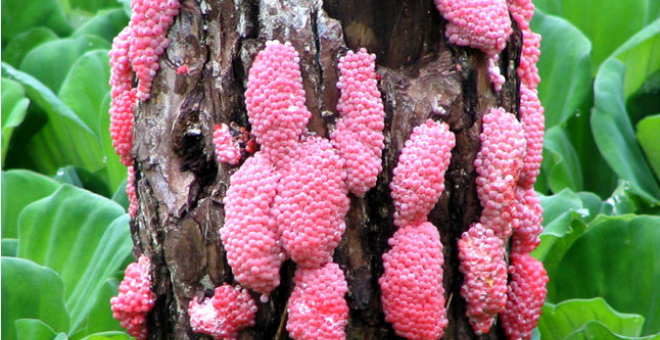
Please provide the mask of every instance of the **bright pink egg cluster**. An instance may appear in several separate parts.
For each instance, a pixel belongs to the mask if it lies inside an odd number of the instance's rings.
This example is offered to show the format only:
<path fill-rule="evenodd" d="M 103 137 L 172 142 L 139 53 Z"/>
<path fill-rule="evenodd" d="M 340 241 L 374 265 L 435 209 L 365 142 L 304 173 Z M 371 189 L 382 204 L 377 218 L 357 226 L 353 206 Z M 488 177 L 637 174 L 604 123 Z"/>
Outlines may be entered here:
<path fill-rule="evenodd" d="M 136 214 L 139 205 L 136 192 L 134 167 L 131 164 L 128 168 L 128 173 L 126 187 L 126 191 L 129 202 L 129 214 L 132 218 Z"/>
<path fill-rule="evenodd" d="M 118 320 L 123 328 L 126 328 L 129 334 L 139 340 L 143 340 L 147 338 L 148 333 L 146 321 L 146 317 L 153 307 L 155 302 L 155 295 L 151 290 L 150 260 L 142 254 L 138 262 L 131 263 L 126 269 L 124 278 L 118 288 L 119 294 L 110 300 L 113 313 L 113 317 Z"/>
<path fill-rule="evenodd" d="M 515 214 L 514 193 L 523 164 L 523 157 L 525 152 L 526 144 L 522 127 L 514 115 L 501 108 L 490 109 L 483 117 L 482 132 L 480 136 L 481 147 L 474 162 L 475 168 L 478 175 L 476 179 L 477 193 L 483 208 L 480 221 L 487 229 L 491 229 L 497 237 L 505 239 L 511 236 Z"/>
<path fill-rule="evenodd" d="M 241 160 L 241 150 L 239 145 L 232 135 L 227 124 L 222 124 L 214 126 L 213 142 L 215 149 L 216 159 L 218 163 L 225 163 L 235 165 Z"/>
<path fill-rule="evenodd" d="M 294 278 L 295 286 L 290 297 L 288 307 L 288 317 L 286 328 L 292 338 L 299 340 L 346 339 L 345 328 L 348 321 L 348 306 L 344 297 L 348 290 L 347 284 L 342 270 L 336 263 L 328 262 L 322 266 L 310 269 L 304 268 L 297 269 Z"/>
<path fill-rule="evenodd" d="M 381 162 L 381 156 L 383 148 L 384 108 L 377 86 L 375 67 L 375 55 L 369 54 L 364 48 L 355 54 L 351 50 L 343 57 L 341 57 L 338 65 L 340 76 L 336 87 L 342 92 L 337 107 L 341 117 L 337 122 L 332 138 L 339 153 L 345 161 L 344 168 L 347 174 L 346 182 L 350 191 L 358 196 L 362 196 L 376 184 L 377 177 L 382 169 Z"/>
<path fill-rule="evenodd" d="M 508 297 L 507 303 L 505 311 L 501 314 L 501 321 L 508 339 L 515 340 L 530 339 L 533 330 L 537 325 L 546 296 L 547 292 L 546 285 L 548 281 L 548 277 L 542 263 L 528 254 L 523 254 L 511 253 L 511 264 L 509 268 L 510 279 Z"/>
<path fill-rule="evenodd" d="M 226 251 L 228 261 L 237 280 L 244 285 L 267 296 L 280 282 L 279 270 L 286 257 L 279 239 L 276 221 L 271 212 L 271 206 L 274 202 L 277 191 L 279 176 L 278 172 L 274 171 L 272 164 L 265 154 L 257 152 L 244 163 L 230 179 L 230 186 L 224 199 L 225 209 L 225 220 L 224 225 L 220 230 L 221 238 Z"/>
<path fill-rule="evenodd" d="M 526 189 L 533 187 L 539 174 L 542 161 L 544 130 L 545 121 L 544 114 L 544 109 L 539 100 L 536 90 L 532 90 L 522 83 L 520 89 L 520 117 L 527 145 L 523 168 L 520 176 L 519 185 Z"/>
<path fill-rule="evenodd" d="M 195 299 L 191 300 L 189 304 L 188 313 L 190 317 L 190 323 L 194 332 L 210 335 L 216 339 L 224 339 L 231 340 L 236 339 L 239 330 L 249 327 L 254 326 L 256 313 L 258 309 L 255 302 L 247 291 L 243 288 L 225 284 L 216 288 L 212 298 L 206 298 L 199 302 Z"/>
<path fill-rule="evenodd" d="M 397 335 L 410 339 L 437 339 L 443 336 L 444 329 L 447 325 L 442 269 L 443 261 L 443 249 L 437 228 L 429 222 L 424 222 L 418 225 L 411 225 L 398 229 L 388 242 L 391 248 L 383 256 L 384 274 L 379 279 L 379 284 L 382 292 L 381 299 L 387 322 L 391 323 Z"/>
<path fill-rule="evenodd" d="M 300 143 L 294 157 L 285 165 L 278 185 L 273 212 L 276 217 L 283 246 L 287 253 L 299 266 L 309 268 L 318 267 L 332 260 L 332 256 L 345 230 L 344 217 L 349 207 L 342 159 L 336 152 L 328 140 L 318 137 L 308 137 Z"/>
<path fill-rule="evenodd" d="M 433 208 L 444 190 L 444 177 L 451 158 L 451 151 L 455 145 L 455 137 L 446 123 L 442 123 L 431 120 L 427 120 L 426 122 L 414 128 L 413 132 L 401 152 L 397 165 L 393 171 L 394 176 L 390 184 L 391 194 L 395 206 L 394 221 L 395 226 L 401 227 L 426 221 L 427 216 Z"/>
<path fill-rule="evenodd" d="M 249 121 L 252 126 L 252 133 L 263 150 L 274 163 L 278 167 L 290 157 L 290 153 L 295 147 L 310 118 L 311 114 L 305 105 L 305 94 L 302 84 L 302 78 L 299 65 L 300 60 L 297 52 L 290 43 L 281 44 L 277 41 L 268 41 L 264 50 L 259 52 L 249 72 L 247 87 L 245 94 L 245 100 Z"/>
<path fill-rule="evenodd" d="M 543 229 L 542 225 L 543 211 L 540 201 L 536 192 L 533 188 L 525 189 L 518 187 L 516 190 L 516 202 L 519 225 L 515 230 L 512 238 L 511 251 L 514 253 L 527 254 L 536 249 L 540 242 L 539 236 Z"/>
<path fill-rule="evenodd" d="M 479 223 L 474 223 L 462 236 L 458 243 L 459 253 L 458 257 L 460 262 L 459 269 L 465 276 L 464 283 L 461 289 L 461 296 L 467 301 L 467 309 L 466 314 L 476 334 L 484 334 L 489 331 L 497 314 L 504 310 L 507 299 L 507 265 L 505 259 L 505 253 L 504 242 L 490 229 Z"/>

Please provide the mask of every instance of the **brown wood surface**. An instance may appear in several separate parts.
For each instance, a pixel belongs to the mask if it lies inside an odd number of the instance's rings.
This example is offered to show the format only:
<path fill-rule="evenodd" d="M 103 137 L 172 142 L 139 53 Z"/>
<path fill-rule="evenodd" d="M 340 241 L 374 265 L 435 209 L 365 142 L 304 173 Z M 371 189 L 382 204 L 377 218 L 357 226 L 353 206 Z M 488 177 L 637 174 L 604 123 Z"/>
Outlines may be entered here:
<path fill-rule="evenodd" d="M 350 308 L 350 318 L 347 333 L 349 339 L 396 339 L 391 326 L 384 321 L 377 280 L 383 271 L 381 257 L 394 230 L 389 185 L 399 152 L 414 127 L 430 117 L 447 121 L 458 139 L 446 178 L 446 189 L 430 216 L 430 221 L 439 228 L 445 255 L 444 275 L 449 323 L 444 339 L 504 339 L 500 326 L 480 338 L 475 336 L 464 315 L 465 306 L 460 294 L 462 276 L 458 270 L 456 240 L 479 216 L 480 208 L 475 189 L 473 160 L 478 150 L 482 116 L 489 107 L 500 105 L 510 111 L 517 110 L 518 85 L 515 73 L 520 46 L 520 33 L 516 28 L 500 63 L 508 79 L 501 93 L 494 93 L 488 79 L 485 55 L 479 51 L 449 45 L 444 37 L 445 22 L 436 11 L 432 0 L 341 0 L 313 1 L 297 0 L 205 1 L 183 0 L 180 14 L 168 33 L 172 43 L 162 58 L 150 100 L 136 106 L 134 154 L 140 209 L 131 224 L 136 254 L 147 253 L 156 269 L 152 275 L 158 300 L 149 320 L 150 339 L 191 339 L 203 337 L 192 333 L 187 314 L 188 301 L 211 294 L 214 287 L 225 282 L 234 283 L 219 236 L 224 217 L 222 201 L 231 175 L 238 167 L 215 164 L 212 142 L 213 124 L 228 123 L 248 127 L 243 95 L 252 60 L 267 40 L 290 41 L 300 54 L 308 107 L 313 115 L 308 128 L 326 137 L 337 116 L 335 108 L 339 94 L 335 85 L 338 78 L 337 59 L 349 49 L 366 48 L 377 55 L 377 70 L 382 78 L 379 84 L 386 110 L 383 168 L 376 187 L 363 198 L 352 197 L 351 209 L 346 217 L 347 229 L 334 257 L 346 274 L 350 290 L 346 297 Z M 273 292 L 268 303 L 260 303 L 256 326 L 240 333 L 240 339 L 286 339 L 285 314 L 295 264 L 288 260 L 282 268 L 282 285 Z M 177 76 L 176 68 L 187 64 L 190 73 Z"/>

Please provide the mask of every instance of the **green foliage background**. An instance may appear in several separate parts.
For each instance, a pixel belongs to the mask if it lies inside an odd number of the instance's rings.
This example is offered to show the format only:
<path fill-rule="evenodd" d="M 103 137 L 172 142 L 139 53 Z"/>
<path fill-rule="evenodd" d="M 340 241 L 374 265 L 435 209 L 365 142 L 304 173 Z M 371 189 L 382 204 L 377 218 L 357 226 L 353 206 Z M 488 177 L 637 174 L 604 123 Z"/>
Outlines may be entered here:
<path fill-rule="evenodd" d="M 543 35 L 539 65 L 542 81 L 538 90 L 546 111 L 546 134 L 542 172 L 537 185 L 545 212 L 542 244 L 533 254 L 543 262 L 550 276 L 547 300 L 534 339 L 660 339 L 660 102 L 660 0 L 534 0 L 537 10 L 531 28 Z M 3 339 L 129 339 L 112 317 L 109 304 L 127 264 L 132 261 L 125 189 L 126 171 L 112 149 L 109 133 L 109 77 L 108 52 L 113 37 L 128 23 L 130 10 L 127 1 L 105 0 L 2 0 L 2 321 Z"/>

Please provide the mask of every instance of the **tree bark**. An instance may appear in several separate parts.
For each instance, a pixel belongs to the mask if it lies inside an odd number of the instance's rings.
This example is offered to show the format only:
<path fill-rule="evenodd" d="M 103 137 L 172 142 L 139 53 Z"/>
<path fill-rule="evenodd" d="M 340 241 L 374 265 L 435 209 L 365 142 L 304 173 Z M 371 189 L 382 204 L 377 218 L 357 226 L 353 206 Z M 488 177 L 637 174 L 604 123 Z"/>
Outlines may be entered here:
<path fill-rule="evenodd" d="M 388 248 L 387 241 L 394 231 L 389 184 L 400 151 L 414 127 L 433 116 L 449 123 L 457 141 L 446 177 L 446 189 L 428 219 L 439 228 L 444 250 L 444 283 L 448 305 L 448 325 L 444 339 L 504 339 L 501 327 L 495 326 L 489 334 L 476 337 L 465 316 L 465 304 L 459 293 L 463 278 L 458 269 L 456 241 L 471 223 L 478 220 L 481 208 L 476 193 L 473 161 L 478 150 L 482 116 L 490 107 L 501 106 L 511 112 L 517 112 L 519 84 L 515 73 L 520 51 L 520 32 L 516 27 L 499 64 L 507 80 L 501 92 L 494 92 L 488 78 L 486 56 L 480 51 L 450 45 L 444 36 L 445 22 L 435 8 L 432 0 L 260 0 L 234 0 L 206 1 L 182 0 L 180 13 L 169 32 L 170 46 L 162 57 L 150 100 L 137 106 L 135 113 L 134 149 L 139 211 L 131 226 L 136 255 L 145 253 L 153 263 L 153 285 L 158 298 L 149 320 L 149 339 L 198 339 L 202 336 L 192 333 L 187 312 L 188 301 L 211 293 L 213 288 L 224 283 L 235 283 L 218 234 L 224 219 L 223 200 L 231 175 L 239 166 L 218 165 L 215 161 L 212 142 L 213 124 L 232 123 L 249 129 L 243 95 L 251 62 L 266 40 L 290 41 L 300 55 L 307 105 L 313 116 L 308 126 L 310 131 L 326 137 L 336 118 L 338 59 L 349 49 L 366 48 L 377 55 L 377 71 L 381 78 L 379 85 L 385 106 L 385 147 L 378 184 L 362 198 L 351 196 L 351 208 L 346 217 L 347 229 L 334 257 L 345 273 L 349 288 L 346 298 L 351 309 L 347 333 L 349 339 L 397 339 L 391 326 L 384 321 L 377 280 L 383 273 L 381 256 Z M 272 294 L 269 303 L 258 303 L 257 325 L 240 333 L 240 339 L 286 339 L 286 303 L 291 290 L 295 264 L 287 260 L 282 269 L 282 283 Z M 184 65 L 190 70 L 187 74 L 177 74 L 177 68 Z"/>

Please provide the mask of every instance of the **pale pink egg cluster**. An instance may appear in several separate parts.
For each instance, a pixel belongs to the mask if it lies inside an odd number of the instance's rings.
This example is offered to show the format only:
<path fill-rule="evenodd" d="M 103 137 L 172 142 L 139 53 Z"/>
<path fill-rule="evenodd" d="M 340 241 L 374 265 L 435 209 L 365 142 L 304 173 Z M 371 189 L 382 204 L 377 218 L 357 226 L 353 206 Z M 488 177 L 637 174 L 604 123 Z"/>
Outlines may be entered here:
<path fill-rule="evenodd" d="M 147 338 L 148 333 L 146 317 L 154 305 L 156 296 L 151 290 L 150 260 L 142 254 L 138 262 L 131 263 L 126 269 L 124 278 L 118 288 L 119 294 L 110 300 L 113 313 L 113 317 L 119 321 L 121 326 L 126 329 L 129 334 L 139 340 L 143 340 Z"/>
<path fill-rule="evenodd" d="M 241 158 L 241 150 L 239 145 L 232 135 L 228 125 L 223 123 L 223 124 L 214 126 L 213 141 L 217 163 L 225 163 L 233 165 L 238 164 Z"/>
<path fill-rule="evenodd" d="M 274 163 L 278 167 L 290 157 L 290 153 L 296 149 L 296 145 L 310 118 L 311 114 L 305 105 L 305 96 L 299 64 L 300 60 L 297 52 L 289 42 L 282 44 L 277 41 L 268 41 L 264 50 L 260 51 L 250 69 L 249 73 L 245 100 L 249 121 L 252 126 L 252 133 L 263 150 Z"/>
<path fill-rule="evenodd" d="M 279 270 L 286 257 L 279 238 L 276 221 L 271 211 L 271 206 L 274 202 L 277 191 L 279 175 L 266 155 L 261 152 L 257 152 L 244 163 L 230 178 L 230 185 L 224 198 L 225 210 L 225 220 L 224 225 L 220 230 L 221 238 L 226 251 L 228 261 L 237 280 L 242 284 L 266 296 L 280 284 Z"/>
<path fill-rule="evenodd" d="M 543 211 L 540 201 L 536 192 L 533 188 L 525 189 L 518 187 L 515 192 L 516 196 L 516 202 L 519 225 L 515 230 L 512 238 L 511 249 L 512 253 L 527 254 L 536 249 L 540 242 L 539 236 L 543 229 L 542 225 Z"/>
<path fill-rule="evenodd" d="M 507 303 L 505 311 L 501 314 L 501 321 L 508 339 L 515 340 L 530 339 L 534 328 L 535 328 L 541 315 L 541 312 L 547 293 L 546 285 L 548 281 L 548 277 L 542 263 L 528 254 L 523 254 L 511 253 L 511 264 L 509 268 L 510 279 L 508 297 Z"/>
<path fill-rule="evenodd" d="M 294 278 L 295 286 L 289 299 L 288 308 L 288 317 L 286 328 L 292 338 L 299 340 L 333 340 L 346 339 L 345 328 L 348 322 L 348 306 L 344 296 L 349 291 L 342 269 L 335 263 L 329 262 L 319 267 L 313 268 L 297 268 Z"/>
<path fill-rule="evenodd" d="M 525 85 L 521 83 L 520 92 L 520 118 L 527 143 L 527 148 L 522 171 L 520 177 L 519 185 L 525 188 L 533 188 L 540 171 L 542 160 L 545 118 L 544 115 L 544 109 L 538 98 L 537 91 L 530 89 Z"/>
<path fill-rule="evenodd" d="M 128 168 L 128 173 L 126 187 L 126 191 L 129 202 L 129 216 L 134 217 L 138 209 L 138 205 L 139 205 L 136 192 L 134 167 L 131 164 Z"/>
<path fill-rule="evenodd" d="M 435 0 L 436 8 L 448 22 L 445 33 L 451 43 L 461 46 L 467 46 L 478 49 L 486 53 L 489 59 L 488 69 L 490 79 L 496 91 L 500 91 L 505 79 L 497 65 L 499 59 L 498 55 L 505 47 L 512 32 L 512 28 L 508 10 L 506 0 Z"/>
<path fill-rule="evenodd" d="M 149 98 L 152 80 L 158 69 L 158 59 L 169 43 L 166 37 L 167 31 L 178 12 L 179 0 L 132 0 L 132 14 L 129 26 L 125 27 L 113 41 L 112 48 L 109 53 L 111 70 L 110 78 L 111 96 L 110 114 L 111 118 L 110 128 L 113 145 L 123 164 L 128 167 L 132 161 L 131 151 L 133 140 L 133 111 L 138 99 L 145 100 Z M 133 88 L 132 79 L 134 71 L 138 80 L 138 88 Z"/>
<path fill-rule="evenodd" d="M 348 198 L 342 159 L 336 152 L 328 140 L 320 137 L 307 137 L 299 146 L 293 158 L 289 160 L 282 172 L 282 177 L 277 186 L 277 194 L 272 211 L 276 217 L 283 246 L 287 253 L 298 266 L 309 268 L 318 267 L 332 260 L 332 256 L 345 230 L 344 217 L 348 210 L 350 202 Z"/>
<path fill-rule="evenodd" d="M 410 339 L 438 339 L 443 336 L 444 330 L 447 324 L 443 283 L 443 249 L 437 228 L 429 222 L 423 222 L 418 225 L 411 225 L 398 229 L 388 241 L 391 248 L 383 256 L 384 274 L 379 279 L 379 284 L 382 292 L 381 299 L 387 322 L 391 323 L 397 335 Z"/>
<path fill-rule="evenodd" d="M 362 196 L 376 184 L 377 177 L 382 169 L 381 162 L 381 156 L 383 148 L 384 109 L 377 83 L 375 69 L 375 55 L 367 53 L 366 49 L 362 48 L 357 54 L 350 50 L 339 62 L 340 77 L 336 87 L 342 92 L 336 109 L 342 117 L 337 121 L 336 128 L 332 136 L 333 141 L 341 156 L 345 160 L 344 168 L 347 174 L 346 182 L 350 191 L 358 196 Z"/>
<path fill-rule="evenodd" d="M 477 174 L 476 182 L 478 195 L 482 208 L 480 222 L 485 227 L 493 231 L 496 236 L 505 239 L 512 235 L 512 224 L 516 223 L 515 216 L 515 190 L 522 167 L 526 144 L 522 127 L 514 115 L 501 108 L 492 108 L 483 117 L 482 133 L 480 134 L 481 146 L 474 163 Z"/>
<path fill-rule="evenodd" d="M 503 240 L 496 236 L 494 232 L 480 223 L 474 223 L 462 236 L 458 243 L 459 253 L 458 257 L 460 262 L 459 269 L 464 275 L 464 282 L 461 288 L 461 296 L 466 300 L 467 306 L 466 314 L 476 334 L 484 334 L 489 331 L 497 314 L 504 310 L 507 299 L 507 265 L 505 259 L 506 251 Z"/>
<path fill-rule="evenodd" d="M 444 176 L 451 160 L 451 151 L 455 145 L 455 136 L 449 129 L 448 124 L 434 121 L 429 119 L 424 123 L 414 128 L 412 133 L 401 152 L 397 165 L 393 171 L 393 178 L 390 184 L 391 194 L 395 206 L 394 221 L 395 226 L 401 227 L 426 221 L 427 216 L 433 208 L 444 190 Z"/>
<path fill-rule="evenodd" d="M 195 298 L 189 302 L 188 313 L 190 317 L 190 323 L 194 332 L 210 335 L 215 339 L 223 339 L 232 340 L 237 338 L 238 332 L 242 329 L 255 325 L 255 317 L 258 309 L 255 302 L 247 291 L 243 288 L 225 284 L 215 288 L 214 296 L 210 298 L 205 298 L 199 303 Z"/>

